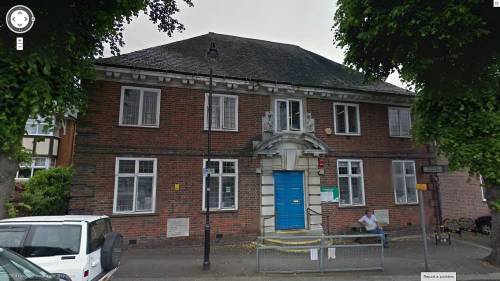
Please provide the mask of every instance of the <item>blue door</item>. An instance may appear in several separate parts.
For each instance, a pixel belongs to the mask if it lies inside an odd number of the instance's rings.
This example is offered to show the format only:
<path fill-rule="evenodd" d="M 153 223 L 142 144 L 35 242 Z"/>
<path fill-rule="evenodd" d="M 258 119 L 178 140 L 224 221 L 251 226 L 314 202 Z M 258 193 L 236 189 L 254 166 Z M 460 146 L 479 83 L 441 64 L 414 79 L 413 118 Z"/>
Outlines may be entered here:
<path fill-rule="evenodd" d="M 304 199 L 303 176 L 303 172 L 293 171 L 275 171 L 273 173 L 275 186 L 276 230 L 297 229 L 304 229 L 305 224 L 304 219 Z"/>

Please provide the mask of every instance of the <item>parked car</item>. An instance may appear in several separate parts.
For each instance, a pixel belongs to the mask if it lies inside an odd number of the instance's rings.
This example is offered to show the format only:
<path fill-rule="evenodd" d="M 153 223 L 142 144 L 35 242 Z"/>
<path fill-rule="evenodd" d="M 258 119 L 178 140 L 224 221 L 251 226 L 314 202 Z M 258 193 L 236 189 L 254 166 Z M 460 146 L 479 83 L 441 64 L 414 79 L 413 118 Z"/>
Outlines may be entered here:
<path fill-rule="evenodd" d="M 475 221 L 476 227 L 479 232 L 489 235 L 491 232 L 491 216 L 489 215 L 485 215 L 487 216 L 482 216 L 477 218 Z"/>
<path fill-rule="evenodd" d="M 67 275 L 72 281 L 109 280 L 116 271 L 120 262 L 123 238 L 120 234 L 113 232 L 109 217 L 105 216 L 35 216 L 0 220 L 0 247 L 7 248 L 23 256 L 48 272 Z"/>
<path fill-rule="evenodd" d="M 71 279 L 63 274 L 52 274 L 48 272 L 21 256 L 9 250 L 4 248 L 0 248 L 0 280 L 30 281 L 67 281 Z"/>

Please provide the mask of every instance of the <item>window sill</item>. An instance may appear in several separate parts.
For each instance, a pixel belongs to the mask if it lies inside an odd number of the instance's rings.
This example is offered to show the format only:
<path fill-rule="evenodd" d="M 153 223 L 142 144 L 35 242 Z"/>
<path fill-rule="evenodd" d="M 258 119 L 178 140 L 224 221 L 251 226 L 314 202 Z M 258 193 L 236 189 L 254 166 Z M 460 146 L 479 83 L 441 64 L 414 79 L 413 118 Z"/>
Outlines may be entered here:
<path fill-rule="evenodd" d="M 341 209 L 351 209 L 362 208 L 366 208 L 366 204 L 360 205 L 340 205 L 340 203 L 338 208 Z"/>
<path fill-rule="evenodd" d="M 212 132 L 220 132 L 235 133 L 239 133 L 239 130 L 232 130 L 216 129 L 211 129 Z M 207 133 L 208 132 L 208 128 L 204 128 L 203 131 L 203 132 Z"/>
<path fill-rule="evenodd" d="M 356 134 L 339 133 L 335 133 L 336 136 L 345 136 L 349 137 L 352 136 L 356 137 L 357 136 L 361 136 L 361 135 L 360 133 Z"/>
<path fill-rule="evenodd" d="M 129 217 L 133 217 L 150 216 L 157 216 L 157 213 L 155 212 L 145 212 L 143 213 L 138 212 L 134 213 L 112 213 L 111 218 Z"/>
<path fill-rule="evenodd" d="M 395 203 L 396 206 L 418 206 L 419 204 L 419 202 L 415 202 L 417 203 Z"/>
<path fill-rule="evenodd" d="M 118 124 L 118 127 L 122 127 L 135 128 L 140 128 L 155 129 L 159 129 L 159 125 L 153 126 L 148 126 L 136 125 L 132 125 Z"/>
<path fill-rule="evenodd" d="M 238 209 L 210 209 L 210 213 L 237 213 L 238 211 Z M 206 210 L 205 209 L 200 212 L 206 214 Z"/>

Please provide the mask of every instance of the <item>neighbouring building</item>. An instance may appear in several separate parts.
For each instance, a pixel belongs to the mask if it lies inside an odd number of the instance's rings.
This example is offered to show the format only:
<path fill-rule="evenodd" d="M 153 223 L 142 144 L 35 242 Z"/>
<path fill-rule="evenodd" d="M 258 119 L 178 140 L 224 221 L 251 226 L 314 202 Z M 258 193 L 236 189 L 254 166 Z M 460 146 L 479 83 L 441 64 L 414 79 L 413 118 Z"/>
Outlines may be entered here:
<path fill-rule="evenodd" d="M 490 215 L 490 212 L 485 199 L 484 196 L 481 177 L 470 176 L 466 171 L 456 171 L 454 172 L 447 172 L 439 174 L 439 185 L 442 215 L 442 219 L 453 219 L 468 218 L 475 219 L 481 216 Z"/>
<path fill-rule="evenodd" d="M 25 128 L 26 133 L 23 139 L 23 147 L 32 153 L 32 162 L 28 163 L 21 163 L 18 171 L 16 175 L 16 182 L 21 183 L 29 179 L 38 171 L 47 169 L 58 166 L 70 166 L 72 163 L 76 132 L 76 114 L 67 114 L 63 117 L 56 119 L 57 122 L 51 126 L 46 120 L 38 118 L 39 119 L 32 118 L 28 119 Z"/>
<path fill-rule="evenodd" d="M 203 236 L 205 214 L 204 191 L 205 187 L 204 168 L 209 167 L 211 189 L 209 201 L 213 236 L 253 237 L 261 234 L 291 229 L 308 229 L 342 233 L 369 208 L 376 210 L 379 218 L 387 223 L 386 230 L 403 231 L 420 223 L 416 183 L 430 183 L 429 177 L 421 172 L 421 167 L 434 161 L 434 153 L 430 146 L 416 146 L 410 137 L 411 115 L 409 106 L 414 98 L 413 93 L 384 82 L 363 82 L 363 74 L 294 45 L 210 33 L 205 35 L 96 61 L 96 80 L 82 82 L 89 93 L 88 111 L 78 121 L 75 160 L 75 172 L 70 209 L 74 214 L 105 214 L 111 216 L 113 225 L 130 244 L 198 239 Z M 209 66 L 205 57 L 211 42 L 215 43 L 220 56 L 214 65 L 212 134 L 213 161 L 207 165 L 207 110 L 209 78 Z M 429 224 L 435 223 L 435 198 L 432 192 L 426 192 L 423 199 Z"/>

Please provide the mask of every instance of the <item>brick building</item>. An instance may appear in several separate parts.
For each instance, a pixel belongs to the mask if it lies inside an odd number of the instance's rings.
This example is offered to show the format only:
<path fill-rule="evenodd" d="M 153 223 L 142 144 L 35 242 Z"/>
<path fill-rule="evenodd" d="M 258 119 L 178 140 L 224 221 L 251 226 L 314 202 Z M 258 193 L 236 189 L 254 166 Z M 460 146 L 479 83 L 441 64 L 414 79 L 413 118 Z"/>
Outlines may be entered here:
<path fill-rule="evenodd" d="M 446 172 L 439 175 L 439 185 L 442 215 L 442 219 L 451 219 L 470 218 L 475 219 L 481 216 L 490 215 L 490 212 L 483 194 L 481 179 L 477 177 L 471 176 L 466 171 L 456 171 L 454 172 Z"/>
<path fill-rule="evenodd" d="M 408 134 L 411 123 L 409 105 L 413 98 L 412 93 L 384 82 L 364 82 L 361 74 L 297 46 L 211 33 L 201 36 L 97 61 L 97 79 L 83 82 L 89 93 L 89 105 L 85 117 L 80 115 L 75 158 L 75 173 L 71 204 L 71 213 L 110 214 L 114 226 L 131 243 L 174 241 L 199 238 L 203 235 L 205 202 L 203 168 L 209 166 L 211 174 L 210 210 L 213 236 L 256 236 L 262 233 L 291 229 L 305 229 L 343 232 L 369 208 L 375 209 L 383 220 L 388 221 L 387 229 L 402 230 L 419 223 L 415 183 L 430 183 L 429 178 L 420 172 L 421 166 L 432 163 L 434 154 L 427 146 L 416 147 Z M 213 163 L 206 165 L 207 137 L 208 65 L 204 56 L 212 40 L 218 48 L 219 58 L 214 66 L 213 131 Z M 426 193 L 424 200 L 429 223 L 433 223 L 435 206 L 432 193 Z"/>

